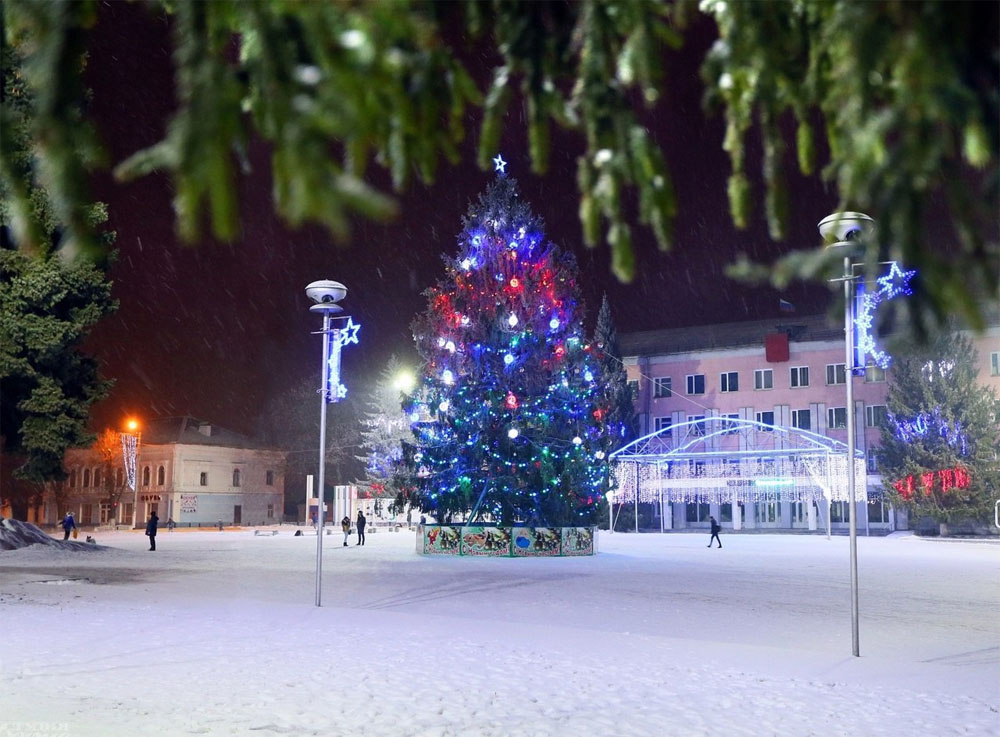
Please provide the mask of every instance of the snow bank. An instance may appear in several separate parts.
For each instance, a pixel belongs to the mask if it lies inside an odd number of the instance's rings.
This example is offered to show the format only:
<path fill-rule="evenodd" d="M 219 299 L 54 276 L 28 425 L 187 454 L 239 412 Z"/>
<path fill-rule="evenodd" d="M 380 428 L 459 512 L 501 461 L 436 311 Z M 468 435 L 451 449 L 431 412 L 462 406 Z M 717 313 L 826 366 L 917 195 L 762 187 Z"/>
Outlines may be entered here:
<path fill-rule="evenodd" d="M 87 551 L 92 551 L 105 548 L 92 543 L 83 542 L 72 540 L 57 540 L 33 524 L 12 519 L 0 518 L 0 551 L 6 551 L 17 550 L 34 545 L 40 545 L 62 550 Z"/>

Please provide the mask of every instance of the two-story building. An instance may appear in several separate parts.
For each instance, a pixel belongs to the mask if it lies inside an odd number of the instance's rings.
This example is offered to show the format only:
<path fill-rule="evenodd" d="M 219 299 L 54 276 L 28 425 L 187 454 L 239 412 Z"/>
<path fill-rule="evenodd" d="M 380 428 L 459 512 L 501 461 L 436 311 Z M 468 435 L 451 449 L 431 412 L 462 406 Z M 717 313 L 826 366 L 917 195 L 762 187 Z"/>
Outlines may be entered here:
<path fill-rule="evenodd" d="M 111 464 L 94 449 L 70 449 L 64 461 L 68 477 L 59 490 L 45 495 L 44 522 L 57 523 L 60 514 L 71 511 L 80 525 L 144 525 L 151 512 L 156 511 L 164 525 L 170 518 L 181 527 L 218 524 L 254 525 L 278 523 L 283 516 L 286 452 L 261 446 L 246 436 L 191 417 L 174 417 L 154 420 L 124 439 L 139 441 L 130 448 L 126 442 L 121 453 Z M 134 461 L 134 473 L 127 467 Z"/>
<path fill-rule="evenodd" d="M 854 381 L 854 408 L 847 408 L 844 328 L 821 316 L 790 316 L 784 319 L 720 324 L 622 334 L 619 346 L 635 396 L 640 436 L 685 425 L 689 428 L 713 427 L 728 420 L 753 421 L 761 427 L 793 428 L 847 443 L 847 411 L 855 414 L 856 448 L 865 454 L 867 469 L 856 490 L 858 524 L 861 530 L 905 529 L 908 523 L 904 510 L 895 510 L 882 498 L 883 483 L 878 467 L 879 426 L 886 416 L 887 382 L 891 381 L 893 371 L 870 367 Z M 677 501 L 655 510 L 666 530 L 708 526 L 709 515 L 732 527 L 788 529 L 808 527 L 815 529 L 817 515 L 821 526 L 846 527 L 848 522 L 847 501 L 806 508 L 794 502 L 769 499 L 754 503 L 715 504 Z M 969 335 L 978 353 L 980 381 L 1000 393 L 1000 321 L 994 321 L 983 335 Z"/>

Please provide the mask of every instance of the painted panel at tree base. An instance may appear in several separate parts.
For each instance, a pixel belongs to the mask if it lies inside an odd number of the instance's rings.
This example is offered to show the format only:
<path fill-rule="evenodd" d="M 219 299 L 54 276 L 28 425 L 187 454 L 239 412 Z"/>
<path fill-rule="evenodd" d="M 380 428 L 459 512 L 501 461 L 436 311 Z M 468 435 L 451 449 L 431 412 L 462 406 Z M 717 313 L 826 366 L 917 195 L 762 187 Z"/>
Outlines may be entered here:
<path fill-rule="evenodd" d="M 562 530 L 562 555 L 566 556 L 587 555 L 593 555 L 595 551 L 594 548 L 594 528 L 588 527 L 564 527 Z"/>
<path fill-rule="evenodd" d="M 534 527 L 513 527 L 513 556 L 520 557 L 555 556 L 560 555 L 560 547 L 561 537 L 559 528 Z"/>
<path fill-rule="evenodd" d="M 459 554 L 461 531 L 461 526 L 429 526 L 424 528 L 424 538 L 423 553 L 428 554 Z"/>
<path fill-rule="evenodd" d="M 510 529 L 490 526 L 469 526 L 464 528 L 462 539 L 462 545 L 461 554 L 472 556 L 510 556 L 511 533 Z"/>

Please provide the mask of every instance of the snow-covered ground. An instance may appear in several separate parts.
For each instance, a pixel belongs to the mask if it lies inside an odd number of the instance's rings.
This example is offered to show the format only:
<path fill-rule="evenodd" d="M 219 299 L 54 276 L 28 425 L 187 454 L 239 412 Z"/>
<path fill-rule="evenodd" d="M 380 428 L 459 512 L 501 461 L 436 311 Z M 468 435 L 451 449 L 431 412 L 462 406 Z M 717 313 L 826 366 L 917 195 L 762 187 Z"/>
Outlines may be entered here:
<path fill-rule="evenodd" d="M 707 534 L 602 535 L 594 558 L 526 559 L 435 558 L 416 556 L 413 533 L 371 533 L 366 547 L 343 547 L 341 534 L 324 537 L 323 607 L 314 606 L 316 537 L 295 537 L 287 526 L 271 538 L 250 531 L 163 531 L 151 553 L 141 532 L 103 533 L 97 539 L 112 550 L 76 552 L 34 546 L 0 554 L 0 736 L 269 735 L 421 736 L 594 735 L 1000 735 L 1000 544 L 926 540 L 904 535 L 859 539 L 860 658 L 852 658 L 848 538 L 792 535 L 722 535 L 724 549 L 706 549 Z"/>

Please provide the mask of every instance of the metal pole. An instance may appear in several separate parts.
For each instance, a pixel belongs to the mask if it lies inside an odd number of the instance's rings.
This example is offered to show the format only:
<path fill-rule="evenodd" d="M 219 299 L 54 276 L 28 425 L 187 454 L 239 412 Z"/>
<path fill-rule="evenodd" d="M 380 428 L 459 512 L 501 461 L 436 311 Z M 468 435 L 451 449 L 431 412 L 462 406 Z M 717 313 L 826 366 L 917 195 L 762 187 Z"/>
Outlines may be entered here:
<path fill-rule="evenodd" d="M 855 657 L 859 657 L 859 621 L 857 557 L 857 533 L 855 479 L 855 425 L 853 392 L 854 360 L 854 299 L 853 276 L 850 255 L 844 259 L 845 317 L 845 368 L 847 413 L 847 443 L 848 447 L 847 470 L 849 509 L 850 564 L 851 582 L 852 636 L 852 652 Z"/>
<path fill-rule="evenodd" d="M 321 379 L 320 396 L 321 402 L 319 458 L 317 502 L 317 547 L 315 593 L 315 606 L 321 607 L 322 563 L 322 543 L 324 515 L 323 509 L 325 474 L 325 451 L 328 392 L 327 381 L 327 363 L 331 338 L 330 331 L 331 318 L 329 312 L 323 312 L 323 342 L 321 366 Z"/>
<path fill-rule="evenodd" d="M 635 531 L 637 534 L 639 530 L 638 519 L 639 521 L 639 483 L 640 475 L 638 462 L 635 465 Z"/>
<path fill-rule="evenodd" d="M 139 450 L 141 434 L 136 434 L 136 443 L 133 461 L 134 468 L 133 489 L 134 493 L 133 508 L 133 517 L 132 521 L 133 529 L 138 528 L 138 488 L 140 476 L 140 468 L 138 464 Z"/>

